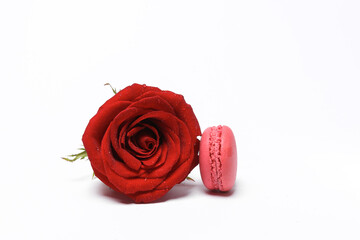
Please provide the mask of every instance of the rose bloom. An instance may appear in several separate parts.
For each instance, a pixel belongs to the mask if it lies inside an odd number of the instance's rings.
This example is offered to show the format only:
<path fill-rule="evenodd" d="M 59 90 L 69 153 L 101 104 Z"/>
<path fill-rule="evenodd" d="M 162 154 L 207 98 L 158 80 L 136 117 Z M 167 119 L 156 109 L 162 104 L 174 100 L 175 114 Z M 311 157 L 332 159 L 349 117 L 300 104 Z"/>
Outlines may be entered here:
<path fill-rule="evenodd" d="M 96 114 L 89 122 L 83 135 L 82 141 L 95 174 L 101 181 L 111 188 L 128 196 L 136 202 L 151 202 L 166 194 L 174 185 L 183 181 L 198 163 L 199 141 L 196 137 L 201 135 L 199 124 L 190 105 L 186 103 L 183 96 L 169 91 L 163 91 L 157 88 L 144 85 L 134 84 L 120 91 L 101 106 Z"/>

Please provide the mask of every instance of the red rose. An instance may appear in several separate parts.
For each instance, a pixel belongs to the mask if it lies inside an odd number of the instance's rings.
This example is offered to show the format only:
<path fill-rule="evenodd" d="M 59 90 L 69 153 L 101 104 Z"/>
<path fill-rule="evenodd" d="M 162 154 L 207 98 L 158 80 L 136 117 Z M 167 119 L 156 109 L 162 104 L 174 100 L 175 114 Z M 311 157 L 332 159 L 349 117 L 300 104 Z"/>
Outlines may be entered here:
<path fill-rule="evenodd" d="M 83 135 L 82 140 L 95 174 L 101 181 L 114 190 L 125 194 L 137 202 L 150 202 L 159 198 L 169 191 L 174 185 L 183 181 L 198 163 L 198 155 L 199 141 L 196 137 L 201 135 L 200 127 L 191 107 L 187 104 L 182 96 L 169 91 L 163 91 L 157 88 L 144 85 L 134 84 L 120 91 L 101 106 L 96 114 L 90 121 Z"/>

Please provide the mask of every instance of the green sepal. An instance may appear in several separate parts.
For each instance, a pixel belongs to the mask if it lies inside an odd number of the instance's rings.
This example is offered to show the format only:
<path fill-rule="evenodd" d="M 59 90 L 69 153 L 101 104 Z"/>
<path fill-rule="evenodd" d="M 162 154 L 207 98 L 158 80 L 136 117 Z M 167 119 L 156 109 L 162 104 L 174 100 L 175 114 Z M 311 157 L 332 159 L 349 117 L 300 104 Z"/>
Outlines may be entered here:
<path fill-rule="evenodd" d="M 117 94 L 117 91 L 115 87 L 114 89 L 110 83 L 105 83 L 104 86 L 108 86 L 106 85 L 110 86 L 114 94 Z"/>
<path fill-rule="evenodd" d="M 76 154 L 68 155 L 68 157 L 63 157 L 61 158 L 67 161 L 72 162 L 73 162 L 79 159 L 83 159 L 88 157 L 87 153 L 85 149 L 86 148 L 79 148 L 78 150 L 82 151 Z"/>
<path fill-rule="evenodd" d="M 195 182 L 196 181 L 192 178 L 188 176 L 187 175 L 186 180 L 187 180 Z"/>

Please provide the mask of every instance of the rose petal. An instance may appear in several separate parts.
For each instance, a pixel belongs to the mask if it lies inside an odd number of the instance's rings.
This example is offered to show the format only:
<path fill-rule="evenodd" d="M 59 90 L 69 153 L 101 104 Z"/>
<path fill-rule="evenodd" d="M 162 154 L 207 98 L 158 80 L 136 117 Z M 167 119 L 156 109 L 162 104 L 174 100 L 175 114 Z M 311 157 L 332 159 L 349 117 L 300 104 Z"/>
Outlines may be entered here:
<path fill-rule="evenodd" d="M 149 191 L 154 189 L 164 180 L 161 178 L 125 178 L 121 176 L 120 176 L 110 167 L 105 162 L 105 170 L 108 178 L 111 183 L 120 191 L 126 194 L 133 194 L 137 192 L 144 191 Z"/>
<path fill-rule="evenodd" d="M 163 176 L 167 174 L 174 166 L 178 161 L 182 162 L 189 159 L 189 155 L 193 147 L 190 134 L 185 124 L 180 120 L 174 116 L 166 112 L 160 111 L 154 111 L 145 114 L 134 121 L 131 125 L 135 125 L 142 121 L 147 120 L 151 121 L 162 134 L 163 140 L 163 144 L 167 144 L 169 149 L 167 149 L 167 155 L 163 152 L 160 158 L 161 166 L 157 164 L 152 171 L 144 175 L 151 178 Z M 176 133 L 171 129 L 175 129 L 179 132 Z M 181 153 L 180 150 L 180 145 L 181 147 Z M 192 158 L 190 161 L 192 162 Z"/>
<path fill-rule="evenodd" d="M 140 123 L 141 122 L 146 120 L 152 122 L 153 124 L 156 120 L 161 121 L 161 124 L 159 125 L 165 125 L 172 130 L 175 134 L 179 134 L 179 119 L 175 116 L 167 112 L 161 111 L 152 111 L 144 114 L 140 117 L 135 120 L 129 127 L 134 126 Z"/>
<path fill-rule="evenodd" d="M 155 178 L 162 177 L 166 175 L 166 172 L 162 171 L 160 171 L 156 172 L 156 169 L 162 166 L 166 160 L 168 153 L 168 146 L 167 144 L 164 144 L 160 145 L 158 150 L 156 154 L 148 160 L 147 161 L 143 161 L 143 165 L 142 168 L 146 171 L 143 171 L 139 172 L 139 177 Z M 148 164 L 148 161 L 152 161 L 150 162 Z"/>
<path fill-rule="evenodd" d="M 118 137 L 119 128 L 122 132 L 122 136 L 125 136 L 125 131 L 123 127 L 122 126 L 126 125 L 126 123 L 130 122 L 128 121 L 143 113 L 139 109 L 133 108 L 127 108 L 116 116 L 110 125 L 110 135 L 111 143 L 114 149 L 119 156 L 125 163 L 127 166 L 134 170 L 139 170 L 141 166 L 141 162 L 127 151 L 122 144 L 119 143 L 119 135 Z"/>
<path fill-rule="evenodd" d="M 191 171 L 192 161 L 184 161 L 183 163 L 175 168 L 174 171 L 170 172 L 169 171 L 168 177 L 156 188 L 159 189 L 166 189 L 171 188 L 176 184 L 180 183 L 185 180 L 185 179 L 190 171 Z M 193 153 L 190 157 L 189 159 L 191 159 L 192 156 L 193 158 Z"/>
<path fill-rule="evenodd" d="M 150 179 L 142 178 L 137 178 L 139 173 L 136 173 L 129 168 L 123 163 L 116 160 L 111 152 L 111 147 L 109 134 L 110 130 L 105 133 L 104 139 L 102 145 L 102 156 L 104 159 L 104 166 L 107 178 L 110 184 L 117 190 L 121 192 L 126 194 L 130 194 L 135 193 L 139 191 L 148 191 L 152 190 L 162 182 L 162 178 L 148 178 Z M 123 177 L 127 175 L 136 178 L 131 178 Z"/>
<path fill-rule="evenodd" d="M 144 127 L 146 126 L 140 125 L 139 126 L 135 126 L 131 128 L 130 129 L 126 134 L 126 137 L 131 137 L 136 134 L 140 131 L 146 128 Z"/>
<path fill-rule="evenodd" d="M 149 110 L 154 111 L 163 111 L 175 114 L 173 107 L 165 100 L 159 96 L 154 96 L 146 97 L 146 92 L 140 99 L 129 106 L 130 107 L 140 108 Z"/>
<path fill-rule="evenodd" d="M 108 106 L 107 108 L 99 109 L 98 113 L 90 120 L 83 135 L 82 140 L 93 169 L 100 173 L 104 176 L 103 179 L 105 179 L 105 173 L 102 159 L 100 151 L 100 147 L 103 136 L 110 123 L 118 113 L 125 109 L 125 108 L 131 104 L 131 102 L 123 101 L 125 102 L 117 102 Z"/>
<path fill-rule="evenodd" d="M 159 92 L 162 91 L 158 88 L 144 85 L 137 84 L 133 84 L 133 85 L 127 87 L 123 89 L 116 94 L 111 98 L 104 103 L 101 108 L 107 108 L 107 106 L 120 101 L 130 101 L 132 102 L 138 97 L 149 91 L 155 92 Z"/>
<path fill-rule="evenodd" d="M 126 150 L 122 148 L 121 148 L 116 151 L 119 155 L 120 158 L 125 162 L 126 166 L 127 166 L 132 169 L 136 171 L 138 171 L 140 169 L 141 165 L 141 161 L 135 157 Z"/>
<path fill-rule="evenodd" d="M 136 122 L 140 122 L 146 119 L 150 119 L 156 126 L 156 128 L 161 129 L 160 132 L 170 132 L 178 135 L 181 142 L 181 146 L 182 154 L 181 161 L 188 158 L 186 157 L 193 147 L 195 143 L 191 136 L 188 128 L 183 121 L 182 121 L 175 116 L 166 112 L 160 111 L 154 111 L 147 113 L 137 119 L 133 124 Z"/>
<path fill-rule="evenodd" d="M 178 133 L 173 132 L 171 128 L 170 128 L 165 124 L 163 124 L 167 121 L 155 119 L 157 120 L 153 120 L 153 122 L 157 125 L 161 132 L 171 133 L 173 137 L 174 136 L 180 140 L 181 152 L 180 160 L 181 162 L 186 159 L 188 159 L 189 152 L 191 151 L 192 144 L 191 137 L 189 131 L 187 127 L 183 122 L 178 119 L 177 118 L 178 124 Z"/>
<path fill-rule="evenodd" d="M 93 167 L 94 175 L 98 178 L 105 184 L 109 187 L 115 190 L 115 191 L 119 191 L 114 185 L 110 183 L 106 175 L 103 174 L 96 169 L 94 168 Z"/>
<path fill-rule="evenodd" d="M 156 165 L 159 167 L 154 167 L 151 172 L 147 174 L 143 174 L 142 177 L 154 178 L 155 177 L 162 177 L 168 174 L 177 163 L 180 159 L 180 141 L 176 134 L 174 134 L 171 130 L 168 132 L 164 133 L 164 138 L 165 138 L 161 146 L 164 146 L 165 149 L 163 149 L 161 158 L 159 159 L 159 163 L 161 163 L 161 165 Z"/>
<path fill-rule="evenodd" d="M 147 159 L 142 161 L 142 168 L 145 169 L 150 169 L 154 168 L 155 165 L 158 161 L 159 160 L 162 153 L 163 148 L 161 145 L 158 149 L 158 151 L 156 151 L 154 155 L 153 155 Z"/>
<path fill-rule="evenodd" d="M 112 169 L 115 173 L 124 178 L 134 178 L 139 177 L 143 175 L 147 172 L 145 167 L 143 163 L 142 167 L 145 169 L 140 169 L 139 171 L 135 171 L 128 166 L 118 155 L 119 159 L 115 159 L 117 158 L 113 155 L 113 151 L 111 148 L 111 141 L 109 136 L 110 130 L 108 130 L 105 134 L 102 145 L 101 150 L 102 148 L 102 157 L 104 161 L 105 166 L 106 166 Z M 153 161 L 157 161 L 158 156 L 154 154 L 153 159 L 154 157 Z M 161 154 L 162 150 L 161 151 L 162 147 L 160 145 L 159 149 L 158 154 Z M 150 161 L 152 160 L 147 160 Z"/>
<path fill-rule="evenodd" d="M 160 139 L 158 132 L 155 128 L 150 125 L 146 124 L 139 124 L 127 132 L 126 136 L 127 138 L 127 143 L 130 148 L 130 149 L 135 156 L 142 159 L 142 161 L 146 161 L 146 159 L 151 157 L 156 151 L 158 147 L 159 143 L 159 137 Z"/>
<path fill-rule="evenodd" d="M 173 108 L 177 117 L 183 121 L 185 122 L 185 123 L 189 128 L 189 130 L 192 136 L 196 138 L 196 136 L 200 136 L 201 132 L 199 124 L 191 106 L 185 102 L 184 98 L 182 95 L 173 93 L 174 92 L 166 91 L 146 91 L 143 95 L 138 97 L 137 99 L 140 99 L 142 97 L 161 96 L 160 97 L 168 102 Z"/>
<path fill-rule="evenodd" d="M 127 133 L 127 137 L 131 137 L 140 131 L 146 128 L 150 130 L 155 136 L 155 138 L 157 142 L 156 147 L 158 146 L 160 137 L 157 129 L 153 126 L 149 124 L 145 123 L 144 122 L 139 125 L 139 128 L 136 128 L 136 125 L 138 125 L 133 123 L 138 122 L 137 120 L 133 122 L 129 127 L 131 130 Z M 135 128 L 136 130 L 136 131 L 134 130 Z"/>
<path fill-rule="evenodd" d="M 126 164 L 117 154 L 114 150 L 111 143 L 110 132 L 110 127 L 105 133 L 101 146 L 101 152 L 102 158 L 104 162 L 104 169 L 106 168 L 105 166 L 108 166 L 112 168 L 118 166 L 118 165 L 123 166 L 126 168 L 122 168 L 123 174 L 127 172 L 134 172 L 133 169 L 129 168 Z"/>
<path fill-rule="evenodd" d="M 156 190 L 148 191 L 138 192 L 134 194 L 129 194 L 128 196 L 133 199 L 136 203 L 148 203 L 152 202 L 157 199 L 158 199 L 166 194 L 170 189 L 163 189 L 159 190 L 155 189 Z"/>

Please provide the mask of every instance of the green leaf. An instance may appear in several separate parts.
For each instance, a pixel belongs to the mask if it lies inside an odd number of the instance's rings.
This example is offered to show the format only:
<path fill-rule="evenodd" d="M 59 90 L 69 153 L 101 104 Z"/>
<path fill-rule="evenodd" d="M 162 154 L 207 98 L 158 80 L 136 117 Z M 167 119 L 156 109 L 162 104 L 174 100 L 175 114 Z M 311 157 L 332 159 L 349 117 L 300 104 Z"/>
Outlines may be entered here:
<path fill-rule="evenodd" d="M 187 180 L 195 182 L 195 180 L 188 176 L 187 175 L 186 180 Z"/>
<path fill-rule="evenodd" d="M 105 83 L 104 86 L 108 86 L 106 85 L 110 86 L 114 94 L 117 94 L 116 88 L 113 88 L 110 83 Z"/>
<path fill-rule="evenodd" d="M 74 154 L 68 155 L 67 157 L 63 157 L 61 158 L 67 161 L 72 162 L 73 162 L 79 159 L 82 159 L 87 158 L 87 153 L 85 149 L 86 148 L 79 148 L 78 150 L 82 151 L 76 154 Z"/>

